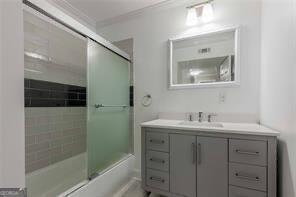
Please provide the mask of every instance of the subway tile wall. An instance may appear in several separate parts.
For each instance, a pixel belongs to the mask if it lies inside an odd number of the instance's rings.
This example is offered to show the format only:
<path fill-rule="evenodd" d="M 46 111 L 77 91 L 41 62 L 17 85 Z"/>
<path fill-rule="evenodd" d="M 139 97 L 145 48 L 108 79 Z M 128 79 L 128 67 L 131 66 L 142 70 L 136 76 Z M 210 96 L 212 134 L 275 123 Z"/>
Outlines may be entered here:
<path fill-rule="evenodd" d="M 25 131 L 26 139 L 25 137 L 26 153 L 26 173 L 29 173 L 39 169 L 71 157 L 77 155 L 86 151 L 86 107 L 25 107 Z"/>

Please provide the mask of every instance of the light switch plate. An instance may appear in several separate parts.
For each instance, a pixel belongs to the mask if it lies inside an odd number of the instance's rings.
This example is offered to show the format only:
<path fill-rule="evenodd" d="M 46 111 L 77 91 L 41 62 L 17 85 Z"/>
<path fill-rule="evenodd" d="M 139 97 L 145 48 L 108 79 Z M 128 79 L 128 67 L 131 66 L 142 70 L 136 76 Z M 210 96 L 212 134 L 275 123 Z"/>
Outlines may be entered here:
<path fill-rule="evenodd" d="M 219 95 L 219 102 L 220 104 L 224 104 L 226 100 L 226 93 L 224 92 L 220 92 Z"/>

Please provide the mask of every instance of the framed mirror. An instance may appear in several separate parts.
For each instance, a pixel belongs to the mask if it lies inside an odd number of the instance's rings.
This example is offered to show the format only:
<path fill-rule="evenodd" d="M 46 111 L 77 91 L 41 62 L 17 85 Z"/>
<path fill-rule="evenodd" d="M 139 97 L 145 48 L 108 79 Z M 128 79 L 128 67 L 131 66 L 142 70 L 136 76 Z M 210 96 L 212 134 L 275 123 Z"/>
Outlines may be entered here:
<path fill-rule="evenodd" d="M 208 32 L 204 32 L 190 36 L 171 39 L 169 41 L 169 50 L 170 54 L 169 63 L 170 76 L 169 85 L 169 89 L 191 88 L 210 87 L 233 86 L 238 86 L 240 81 L 239 44 L 239 27 L 231 27 Z"/>

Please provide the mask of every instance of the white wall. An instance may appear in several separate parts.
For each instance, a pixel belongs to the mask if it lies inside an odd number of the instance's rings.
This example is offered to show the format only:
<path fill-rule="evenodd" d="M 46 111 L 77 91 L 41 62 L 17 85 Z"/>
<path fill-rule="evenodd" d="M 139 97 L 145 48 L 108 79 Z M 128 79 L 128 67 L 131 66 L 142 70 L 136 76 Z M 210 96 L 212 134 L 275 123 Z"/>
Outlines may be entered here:
<path fill-rule="evenodd" d="M 23 30 L 22 0 L 0 0 L 0 88 L 0 135 L 0 187 L 25 187 L 25 160 L 24 155 L 25 151 L 24 146 L 24 73 Z"/>
<path fill-rule="evenodd" d="M 157 112 L 164 111 L 201 111 L 249 113 L 258 115 L 259 103 L 260 52 L 260 26 L 261 2 L 256 0 L 220 0 L 214 2 L 214 6 L 216 19 L 211 25 L 201 26 L 191 29 L 185 26 L 187 4 L 182 6 L 158 9 L 155 11 L 151 11 L 148 15 L 138 16 L 132 19 L 108 26 L 97 30 L 99 34 L 112 41 L 114 41 L 130 38 L 134 38 L 134 58 L 135 80 L 135 124 L 136 126 L 134 135 L 135 139 L 134 146 L 137 162 L 136 168 L 140 170 L 140 123 L 149 120 L 156 118 Z M 241 32 L 241 44 L 242 48 L 241 53 L 241 86 L 238 88 L 221 88 L 178 90 L 168 90 L 168 75 L 167 71 L 168 65 L 167 59 L 168 55 L 168 51 L 167 40 L 172 37 L 215 26 L 220 26 L 222 25 L 239 25 L 242 27 Z M 153 99 L 153 103 L 151 107 L 145 108 L 141 106 L 141 100 L 145 93 L 151 93 Z M 221 104 L 217 96 L 224 91 L 226 95 L 226 102 Z"/>
<path fill-rule="evenodd" d="M 295 63 L 296 39 L 296 25 L 295 21 L 296 11 L 295 6 L 296 0 L 263 0 L 262 9 L 262 54 L 261 103 L 261 120 L 263 124 L 270 127 L 281 131 L 279 146 L 279 189 L 280 197 L 291 197 L 296 196 L 296 123 L 296 77 L 296 67 Z"/>

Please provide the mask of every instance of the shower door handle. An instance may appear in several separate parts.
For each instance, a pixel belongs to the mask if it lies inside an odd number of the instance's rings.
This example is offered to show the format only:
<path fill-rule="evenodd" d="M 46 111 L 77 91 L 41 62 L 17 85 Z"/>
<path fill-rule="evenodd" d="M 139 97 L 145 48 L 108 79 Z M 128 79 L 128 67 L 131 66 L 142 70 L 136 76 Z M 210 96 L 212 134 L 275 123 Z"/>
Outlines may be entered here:
<path fill-rule="evenodd" d="M 94 107 L 98 109 L 99 108 L 112 107 L 120 107 L 125 108 L 129 106 L 127 105 L 108 105 L 98 104 L 93 105 L 96 106 Z"/>

